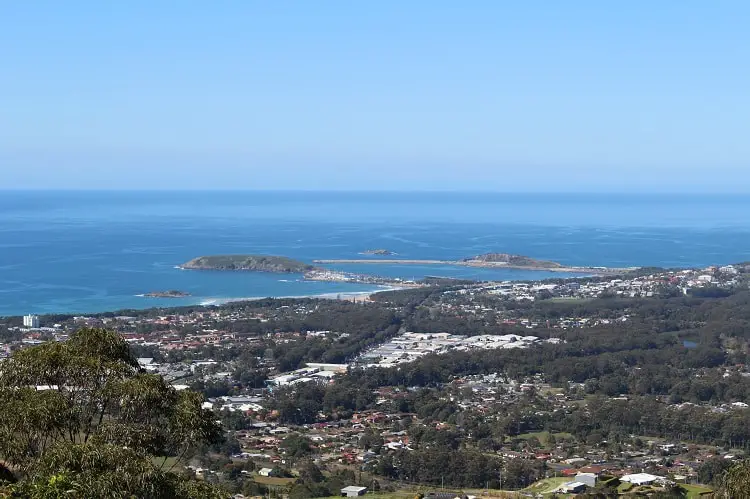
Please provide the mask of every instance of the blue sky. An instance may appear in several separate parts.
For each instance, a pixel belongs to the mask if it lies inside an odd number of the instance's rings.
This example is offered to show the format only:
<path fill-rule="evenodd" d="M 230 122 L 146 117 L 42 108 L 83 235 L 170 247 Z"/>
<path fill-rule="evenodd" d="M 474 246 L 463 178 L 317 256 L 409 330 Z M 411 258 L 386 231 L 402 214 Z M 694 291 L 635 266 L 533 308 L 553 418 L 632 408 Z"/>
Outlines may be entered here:
<path fill-rule="evenodd" d="M 443 190 L 554 191 L 598 190 L 750 192 L 750 35 L 747 31 L 750 1 L 479 1 L 250 1 L 41 1 L 0 4 L 0 188 L 433 189 Z"/>

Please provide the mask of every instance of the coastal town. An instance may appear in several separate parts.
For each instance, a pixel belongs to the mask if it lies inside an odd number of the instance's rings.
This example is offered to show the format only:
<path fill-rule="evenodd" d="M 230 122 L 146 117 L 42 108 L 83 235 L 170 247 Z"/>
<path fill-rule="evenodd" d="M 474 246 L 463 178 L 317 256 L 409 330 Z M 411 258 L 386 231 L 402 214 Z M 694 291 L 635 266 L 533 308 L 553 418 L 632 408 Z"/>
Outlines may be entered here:
<path fill-rule="evenodd" d="M 747 290 L 747 265 L 732 265 L 685 270 L 645 270 L 633 275 L 587 277 L 530 282 L 441 283 L 376 294 L 359 303 L 318 299 L 262 300 L 215 307 L 192 307 L 82 316 L 28 316 L 3 320 L 2 355 L 47 341 L 64 341 L 81 327 L 103 327 L 117 331 L 131 347 L 142 370 L 163 376 L 176 390 L 194 389 L 206 395 L 204 406 L 224 423 L 228 442 L 222 449 L 192 458 L 189 471 L 202 479 L 228 485 L 249 496 L 293 493 L 309 465 L 326 471 L 324 481 L 333 495 L 408 491 L 425 495 L 447 489 L 464 496 L 519 490 L 528 496 L 568 495 L 606 487 L 619 493 L 668 490 L 710 491 L 711 472 L 745 457 L 745 444 L 726 444 L 744 439 L 743 421 L 750 421 L 749 399 L 742 395 L 694 395 L 691 390 L 653 397 L 627 388 L 628 383 L 638 383 L 639 367 L 623 367 L 626 378 L 608 387 L 606 375 L 506 367 L 512 359 L 532 359 L 536 355 L 555 357 L 578 347 L 586 334 L 617 335 L 636 326 L 658 330 L 655 319 L 645 317 L 640 309 L 672 300 L 729 299 Z M 736 421 L 738 435 L 690 438 L 690 430 L 652 432 L 641 422 L 641 434 L 626 424 L 606 438 L 602 424 L 571 419 L 583 411 L 616 413 L 633 404 L 656 404 L 665 414 Z M 475 465 L 486 483 L 450 476 L 448 483 L 429 472 L 414 480 L 410 455 L 430 460 L 442 445 L 491 460 Z M 750 381 L 750 369 L 743 363 L 699 364 L 693 375 L 739 387 Z M 696 335 L 670 344 L 688 351 L 701 343 L 700 324 L 686 317 Z M 724 355 L 735 355 L 740 349 L 737 337 L 721 339 Z M 485 363 L 487 367 L 458 367 L 449 375 L 440 370 L 473 360 Z"/>
<path fill-rule="evenodd" d="M 750 499 L 750 164 L 748 68 L 750 2 L 236 1 L 215 2 L 3 2 L 0 19 L 3 63 L 0 160 L 0 499 Z"/>

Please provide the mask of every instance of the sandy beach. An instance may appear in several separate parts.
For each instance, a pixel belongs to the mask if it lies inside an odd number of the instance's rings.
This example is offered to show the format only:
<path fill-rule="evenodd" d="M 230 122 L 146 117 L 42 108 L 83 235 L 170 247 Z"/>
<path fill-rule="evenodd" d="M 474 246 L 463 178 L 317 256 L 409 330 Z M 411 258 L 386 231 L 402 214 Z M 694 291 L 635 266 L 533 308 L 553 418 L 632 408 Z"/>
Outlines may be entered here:
<path fill-rule="evenodd" d="M 315 299 L 320 299 L 343 300 L 355 302 L 365 302 L 371 300 L 372 295 L 383 292 L 390 291 L 395 291 L 408 288 L 404 287 L 389 286 L 381 289 L 357 292 L 327 293 L 320 294 L 302 295 L 274 296 L 262 296 L 229 298 L 207 298 L 198 303 L 203 306 L 221 305 L 227 303 L 249 301 L 255 301 L 267 299 L 302 299 L 306 298 Z"/>

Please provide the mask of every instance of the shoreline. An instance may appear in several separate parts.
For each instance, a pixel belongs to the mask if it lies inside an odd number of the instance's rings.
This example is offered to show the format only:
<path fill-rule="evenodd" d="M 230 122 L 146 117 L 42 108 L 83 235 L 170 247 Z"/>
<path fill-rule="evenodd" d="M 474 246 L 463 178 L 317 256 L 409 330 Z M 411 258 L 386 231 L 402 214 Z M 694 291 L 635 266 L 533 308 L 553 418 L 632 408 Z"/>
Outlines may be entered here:
<path fill-rule="evenodd" d="M 395 291 L 410 288 L 393 286 L 388 286 L 381 289 L 366 291 L 353 291 L 337 293 L 336 292 L 302 295 L 268 296 L 240 297 L 234 298 L 211 298 L 205 299 L 197 304 L 201 306 L 209 306 L 248 301 L 256 301 L 268 299 L 317 299 L 346 300 L 350 301 L 361 298 L 364 301 L 369 301 L 371 296 L 380 292 Z"/>
<path fill-rule="evenodd" d="M 143 306 L 114 308 L 97 311 L 73 311 L 69 312 L 51 311 L 38 311 L 34 315 L 43 316 L 55 315 L 76 316 L 98 316 L 111 313 L 131 311 L 142 311 L 154 309 L 163 309 L 180 308 L 196 306 L 218 306 L 230 303 L 249 301 L 256 301 L 268 299 L 321 299 L 357 301 L 369 301 L 372 295 L 382 292 L 410 289 L 406 287 L 390 286 L 383 286 L 377 289 L 362 291 L 330 292 L 313 294 L 297 295 L 271 296 L 231 297 L 227 298 L 223 297 L 201 297 L 192 295 L 188 297 L 176 298 L 162 298 L 172 302 L 161 305 L 153 303 L 154 297 L 148 297 L 143 294 L 136 294 L 131 296 L 143 298 Z M 24 313 L 0 315 L 0 320 L 11 318 L 22 317 Z M 182 302 L 178 300 L 188 300 L 188 302 Z"/>

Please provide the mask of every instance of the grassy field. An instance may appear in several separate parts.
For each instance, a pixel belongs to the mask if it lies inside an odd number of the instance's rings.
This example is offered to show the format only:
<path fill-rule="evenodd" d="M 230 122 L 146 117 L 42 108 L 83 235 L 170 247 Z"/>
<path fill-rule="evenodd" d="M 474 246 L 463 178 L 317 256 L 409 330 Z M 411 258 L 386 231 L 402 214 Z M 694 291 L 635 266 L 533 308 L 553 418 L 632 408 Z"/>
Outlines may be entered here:
<path fill-rule="evenodd" d="M 632 489 L 633 488 L 633 484 L 626 482 L 622 482 L 617 488 L 618 493 L 623 493 L 628 491 Z"/>
<path fill-rule="evenodd" d="M 253 474 L 253 480 L 257 483 L 265 485 L 278 486 L 285 486 L 295 481 L 295 478 L 268 477 L 257 475 L 259 474 Z"/>
<path fill-rule="evenodd" d="M 523 492 L 538 494 L 550 494 L 563 484 L 571 481 L 571 477 L 557 477 L 553 478 L 549 478 L 541 480 L 524 489 Z"/>
<path fill-rule="evenodd" d="M 563 484 L 571 481 L 571 477 L 556 477 L 541 480 L 518 492 L 507 491 L 478 489 L 465 489 L 460 492 L 469 495 L 474 495 L 479 498 L 496 499 L 511 499 L 525 497 L 529 494 L 549 496 Z M 367 493 L 363 499 L 414 499 L 420 492 L 424 494 L 431 490 L 437 490 L 432 487 L 418 487 L 413 490 L 402 490 L 391 492 Z M 712 489 L 694 485 L 680 485 L 687 493 L 688 499 L 706 499 L 706 494 L 710 493 Z M 630 497 L 633 492 L 638 491 L 645 492 L 658 490 L 658 488 L 647 487 L 634 487 L 628 483 L 623 483 L 615 490 L 624 497 Z M 558 494 L 558 497 L 571 497 L 564 494 Z M 338 496 L 333 496 L 325 499 L 333 499 Z"/>
<path fill-rule="evenodd" d="M 687 491 L 687 495 L 688 499 L 695 499 L 706 496 L 712 493 L 712 489 L 706 487 L 695 485 L 691 485 L 683 484 L 679 487 Z"/>
<path fill-rule="evenodd" d="M 564 389 L 562 388 L 546 387 L 548 388 L 543 388 L 539 390 L 539 394 L 544 396 L 553 395 L 564 393 Z"/>
<path fill-rule="evenodd" d="M 550 432 L 542 431 L 544 432 L 534 432 L 521 434 L 514 438 L 518 438 L 526 440 L 536 437 L 542 445 L 547 446 L 549 440 Z M 552 435 L 557 439 L 574 439 L 573 435 L 569 433 L 562 432 L 560 433 L 553 433 Z"/>
<path fill-rule="evenodd" d="M 417 496 L 417 492 L 399 491 L 389 492 L 368 493 L 363 497 L 367 499 L 412 499 Z M 340 498 L 340 496 L 331 496 L 328 498 L 320 498 L 323 499 L 333 499 Z"/>
<path fill-rule="evenodd" d="M 155 457 L 151 459 L 155 465 L 160 467 L 164 470 L 169 470 L 174 466 L 175 471 L 180 466 L 176 457 L 167 457 L 166 462 L 163 457 Z"/>

